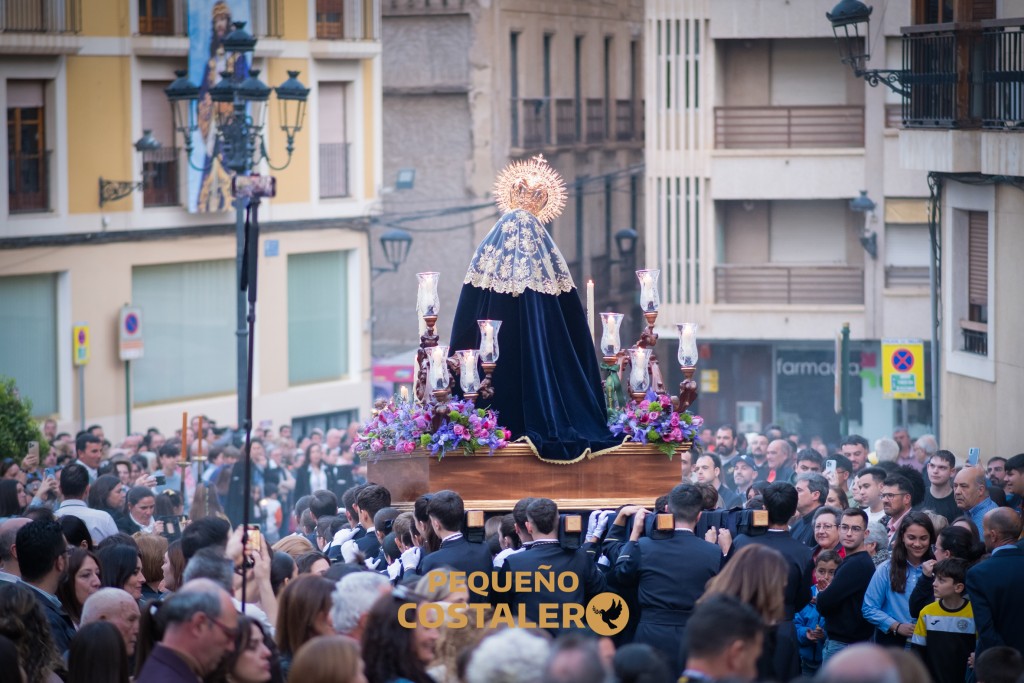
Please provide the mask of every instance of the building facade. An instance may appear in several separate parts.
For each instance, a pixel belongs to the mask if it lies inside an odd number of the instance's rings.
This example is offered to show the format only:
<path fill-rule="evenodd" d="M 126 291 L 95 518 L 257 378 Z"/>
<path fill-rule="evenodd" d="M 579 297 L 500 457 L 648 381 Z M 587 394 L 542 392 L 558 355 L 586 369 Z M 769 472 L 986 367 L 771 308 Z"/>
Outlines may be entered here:
<path fill-rule="evenodd" d="M 570 266 L 579 292 L 593 279 L 597 310 L 624 310 L 635 295 L 635 278 L 619 251 L 614 235 L 625 228 L 642 229 L 643 79 L 642 3 L 638 0 L 587 0 L 482 2 L 477 0 L 385 0 L 383 11 L 384 146 L 384 212 L 374 234 L 399 226 L 414 237 L 407 265 L 375 278 L 375 356 L 410 360 L 419 335 L 415 315 L 416 271 L 440 271 L 441 318 L 438 324 L 442 342 L 447 338 L 465 271 L 477 244 L 499 217 L 489 194 L 498 173 L 512 160 L 542 154 L 567 182 L 568 201 L 564 214 L 548 227 Z M 388 191 L 401 170 L 416 171 L 413 189 Z M 382 373 L 385 392 L 395 376 Z M 384 260 L 377 244 L 374 265 Z M 640 333 L 635 324 L 626 336 Z"/>
<path fill-rule="evenodd" d="M 846 322 L 851 328 L 848 431 L 881 437 L 905 421 L 914 436 L 932 430 L 930 400 L 900 402 L 883 396 L 881 341 L 888 338 L 924 340 L 926 365 L 930 364 L 927 201 L 929 190 L 925 172 L 900 166 L 899 97 L 881 88 L 871 88 L 840 62 L 826 13 L 834 3 L 827 0 L 787 3 L 764 0 L 647 0 L 645 7 L 646 181 L 646 265 L 662 269 L 663 303 L 659 324 L 668 357 L 675 357 L 675 321 L 699 323 L 701 395 L 695 408 L 711 424 L 734 423 L 743 431 L 758 431 L 775 422 L 808 438 L 817 435 L 834 444 L 841 434 L 834 397 L 838 334 Z M 911 23 L 908 3 L 889 3 L 871 18 L 876 61 L 899 68 L 901 26 Z M 865 190 L 875 209 L 858 213 L 849 206 Z M 662 361 L 671 382 L 679 382 L 678 366 Z M 932 396 L 926 373 L 926 397 Z"/>
<path fill-rule="evenodd" d="M 0 172 L 10 190 L 0 200 L 0 374 L 15 377 L 21 394 L 32 400 L 35 415 L 57 417 L 62 430 L 76 431 L 82 422 L 102 424 L 110 435 L 124 434 L 130 408 L 132 432 L 155 426 L 166 432 L 179 425 L 182 412 L 206 414 L 224 426 L 236 424 L 236 248 L 234 212 L 189 213 L 185 193 L 188 164 L 163 91 L 188 60 L 188 2 L 111 3 L 101 0 L 9 1 L 0 20 L 0 97 L 5 106 L 9 138 Z M 370 276 L 366 224 L 379 205 L 382 167 L 380 6 L 375 0 L 254 0 L 240 3 L 250 12 L 250 28 L 259 41 L 251 63 L 270 86 L 279 85 L 293 69 L 310 90 L 304 128 L 297 134 L 290 165 L 280 172 L 263 165 L 256 169 L 277 178 L 277 196 L 262 203 L 253 419 L 304 425 L 340 425 L 367 412 L 370 404 Z M 119 357 L 119 313 L 126 304 L 141 307 L 144 356 L 127 366 Z M 264 135 L 272 164 L 279 165 L 287 158 L 279 111 L 272 97 Z M 101 179 L 145 183 L 122 199 L 101 202 Z M 88 364 L 74 365 L 72 328 L 88 325 Z M 138 154 L 132 145 L 148 129 L 163 145 L 157 150 Z"/>

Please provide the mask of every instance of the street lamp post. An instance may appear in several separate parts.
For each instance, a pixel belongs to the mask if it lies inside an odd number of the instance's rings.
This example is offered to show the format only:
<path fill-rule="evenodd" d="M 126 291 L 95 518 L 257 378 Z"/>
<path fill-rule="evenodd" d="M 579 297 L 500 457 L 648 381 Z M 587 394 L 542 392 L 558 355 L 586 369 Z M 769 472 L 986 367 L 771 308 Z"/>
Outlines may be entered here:
<path fill-rule="evenodd" d="M 271 165 L 263 136 L 268 104 L 272 90 L 259 79 L 260 70 L 251 70 L 243 80 L 236 79 L 231 71 L 221 72 L 221 80 L 207 92 L 214 110 L 220 162 L 236 177 L 250 175 L 255 165 L 265 161 L 273 170 L 281 170 L 287 167 L 292 158 L 295 135 L 302 129 L 309 90 L 298 81 L 298 71 L 288 71 L 289 78 L 275 89 L 280 111 L 280 129 L 285 133 L 287 158 L 282 166 Z M 248 349 L 247 308 L 246 290 L 253 282 L 244 282 L 246 231 L 246 210 L 255 217 L 261 196 L 269 196 L 267 184 L 248 184 L 246 192 L 236 192 L 233 201 L 236 220 L 236 271 L 240 285 L 236 299 L 237 337 L 237 425 L 245 430 L 246 415 L 251 413 L 251 386 L 247 392 Z M 177 79 L 164 91 L 172 108 L 174 127 L 182 136 L 189 165 L 197 171 L 209 171 L 214 158 L 206 159 L 199 167 L 192 161 L 193 135 L 198 128 L 196 109 L 200 89 L 188 79 L 187 71 L 180 70 L 176 72 Z M 236 58 L 227 60 L 229 64 L 245 63 L 246 55 L 254 50 L 257 40 L 245 30 L 245 22 L 234 22 L 234 28 L 222 43 L 226 51 Z M 258 250 L 258 236 L 250 235 L 250 249 Z M 255 274 L 251 270 L 247 279 L 252 280 Z"/>

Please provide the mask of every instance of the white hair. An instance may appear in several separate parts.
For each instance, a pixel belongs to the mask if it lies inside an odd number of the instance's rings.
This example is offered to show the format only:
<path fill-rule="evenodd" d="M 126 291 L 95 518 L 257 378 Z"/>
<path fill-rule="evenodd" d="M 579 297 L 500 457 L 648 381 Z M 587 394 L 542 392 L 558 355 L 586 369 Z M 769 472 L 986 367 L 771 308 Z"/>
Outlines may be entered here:
<path fill-rule="evenodd" d="M 381 588 L 390 585 L 388 578 L 374 572 L 361 571 L 346 575 L 338 582 L 332 596 L 331 616 L 335 632 L 346 636 L 356 629 L 362 616 L 366 614 L 381 595 Z"/>
<path fill-rule="evenodd" d="M 883 437 L 875 441 L 875 452 L 879 462 L 894 462 L 898 459 L 900 448 L 898 444 L 893 440 L 887 437 Z"/>
<path fill-rule="evenodd" d="M 83 606 L 81 617 L 81 625 L 84 626 L 90 623 L 119 615 L 125 605 L 137 606 L 134 599 L 126 591 L 117 588 L 107 587 L 99 590 L 88 597 Z"/>
<path fill-rule="evenodd" d="M 511 628 L 502 630 L 486 638 L 477 646 L 468 663 L 465 675 L 466 683 L 538 683 L 543 679 L 544 667 L 550 652 L 550 645 L 546 640 L 521 629 Z"/>

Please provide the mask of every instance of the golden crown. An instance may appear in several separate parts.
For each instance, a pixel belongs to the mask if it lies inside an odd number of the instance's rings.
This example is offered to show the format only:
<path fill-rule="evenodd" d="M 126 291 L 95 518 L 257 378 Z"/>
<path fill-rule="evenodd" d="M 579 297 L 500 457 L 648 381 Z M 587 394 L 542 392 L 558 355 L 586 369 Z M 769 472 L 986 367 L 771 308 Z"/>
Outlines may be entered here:
<path fill-rule="evenodd" d="M 565 184 L 561 176 L 549 166 L 543 155 L 538 155 L 528 160 L 513 162 L 500 173 L 495 182 L 494 193 L 497 206 L 505 213 L 518 209 L 523 209 L 534 215 L 543 223 L 549 223 L 560 215 L 566 203 L 566 195 Z"/>

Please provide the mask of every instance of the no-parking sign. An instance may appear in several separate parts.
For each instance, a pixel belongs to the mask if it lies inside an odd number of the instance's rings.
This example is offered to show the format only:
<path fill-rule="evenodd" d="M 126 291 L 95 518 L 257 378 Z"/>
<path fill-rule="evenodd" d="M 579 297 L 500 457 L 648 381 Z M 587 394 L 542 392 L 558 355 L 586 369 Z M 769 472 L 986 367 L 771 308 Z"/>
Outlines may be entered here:
<path fill-rule="evenodd" d="M 924 383 L 924 349 L 923 342 L 916 340 L 882 340 L 881 351 L 883 363 L 883 393 L 886 398 L 919 400 L 925 398 Z"/>
<path fill-rule="evenodd" d="M 119 318 L 119 354 L 122 361 L 136 360 L 143 357 L 144 347 L 142 328 L 142 311 L 140 307 L 123 306 Z"/>

